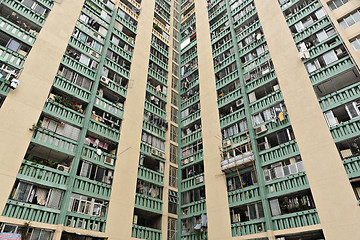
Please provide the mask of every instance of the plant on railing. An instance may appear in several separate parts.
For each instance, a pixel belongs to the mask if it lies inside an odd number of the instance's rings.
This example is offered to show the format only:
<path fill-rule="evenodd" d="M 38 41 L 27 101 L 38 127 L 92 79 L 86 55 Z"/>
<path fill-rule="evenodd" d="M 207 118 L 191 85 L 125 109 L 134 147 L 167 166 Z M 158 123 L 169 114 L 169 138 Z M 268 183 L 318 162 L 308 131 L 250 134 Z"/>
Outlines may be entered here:
<path fill-rule="evenodd" d="M 37 124 L 33 124 L 31 128 L 29 128 L 30 131 L 34 131 L 38 129 L 39 128 L 41 128 L 42 124 L 42 120 L 40 120 L 40 122 L 39 120 Z"/>
<path fill-rule="evenodd" d="M 78 112 L 83 113 L 82 106 L 83 105 L 79 105 L 76 101 L 75 103 L 71 98 L 70 95 L 66 94 L 62 95 L 54 95 L 54 101 L 63 105 L 66 107 L 70 108 Z"/>
<path fill-rule="evenodd" d="M 19 231 L 21 235 L 21 240 L 29 240 L 31 235 L 30 231 L 29 233 L 30 225 L 30 220 L 29 222 L 25 222 L 22 226 L 21 225 Z"/>
<path fill-rule="evenodd" d="M 153 26 L 153 28 L 161 34 L 162 34 L 163 31 L 162 30 L 159 26 L 158 24 L 154 23 Z"/>
<path fill-rule="evenodd" d="M 31 162 L 31 165 L 35 165 L 37 164 L 50 167 L 52 168 L 56 168 L 58 164 L 59 163 L 50 160 L 44 159 L 39 158 L 32 155 L 27 155 L 29 156 L 26 156 L 24 161 L 26 164 L 28 160 L 29 161 Z"/>

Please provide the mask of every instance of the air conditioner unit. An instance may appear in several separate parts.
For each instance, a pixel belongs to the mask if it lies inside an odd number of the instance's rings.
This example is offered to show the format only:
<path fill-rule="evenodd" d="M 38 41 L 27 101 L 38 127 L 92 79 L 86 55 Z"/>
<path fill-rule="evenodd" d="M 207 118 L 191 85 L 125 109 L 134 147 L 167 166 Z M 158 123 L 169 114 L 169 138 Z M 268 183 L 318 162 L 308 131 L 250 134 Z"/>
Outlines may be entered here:
<path fill-rule="evenodd" d="M 104 163 L 112 166 L 114 165 L 114 159 L 110 157 L 106 156 L 105 155 L 104 162 Z"/>
<path fill-rule="evenodd" d="M 281 162 L 277 162 L 279 163 L 271 164 L 271 168 L 279 167 L 283 165 L 282 164 Z"/>
<path fill-rule="evenodd" d="M 192 156 L 190 157 L 189 158 L 189 162 L 193 162 L 194 161 L 194 157 Z"/>
<path fill-rule="evenodd" d="M 93 56 L 97 58 L 99 58 L 99 54 L 96 52 L 92 50 L 90 50 L 89 53 Z"/>
<path fill-rule="evenodd" d="M 202 183 L 204 179 L 203 180 L 203 176 L 200 176 L 196 178 L 196 184 Z"/>
<path fill-rule="evenodd" d="M 224 148 L 227 147 L 231 146 L 231 142 L 232 141 L 228 140 L 223 142 L 223 146 Z"/>
<path fill-rule="evenodd" d="M 152 148 L 151 150 L 151 154 L 156 155 L 158 155 L 158 151 L 156 149 Z"/>
<path fill-rule="evenodd" d="M 65 172 L 69 172 L 70 169 L 71 168 L 63 165 L 58 164 L 60 165 L 57 166 L 57 170 L 59 170 Z"/>
<path fill-rule="evenodd" d="M 256 130 L 256 134 L 260 134 L 267 131 L 268 130 L 266 125 L 262 125 L 258 127 L 254 130 Z"/>
<path fill-rule="evenodd" d="M 100 81 L 106 85 L 110 84 L 109 83 L 109 79 L 103 76 L 101 76 Z"/>
<path fill-rule="evenodd" d="M 240 99 L 236 101 L 236 106 L 239 107 L 242 105 L 243 105 L 243 99 Z"/>

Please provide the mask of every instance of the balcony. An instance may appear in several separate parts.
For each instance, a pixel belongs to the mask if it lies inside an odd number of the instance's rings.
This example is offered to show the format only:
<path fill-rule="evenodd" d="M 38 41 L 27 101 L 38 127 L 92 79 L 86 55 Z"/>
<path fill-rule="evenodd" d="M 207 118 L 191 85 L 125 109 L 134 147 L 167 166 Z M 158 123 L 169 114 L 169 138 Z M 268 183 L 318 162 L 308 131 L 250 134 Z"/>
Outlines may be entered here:
<path fill-rule="evenodd" d="M 239 33 L 237 35 L 237 41 L 238 43 L 244 39 L 246 37 L 252 33 L 256 31 L 261 27 L 260 22 L 258 19 L 256 22 L 255 22 L 247 28 Z"/>
<path fill-rule="evenodd" d="M 324 112 L 336 107 L 343 105 L 344 103 L 353 101 L 360 97 L 360 82 L 356 83 L 342 89 L 327 95 L 318 99 L 321 107 L 323 111 Z"/>
<path fill-rule="evenodd" d="M 164 175 L 160 173 L 144 167 L 143 166 L 139 166 L 138 171 L 138 178 L 145 181 L 158 185 L 163 186 L 164 179 Z"/>
<path fill-rule="evenodd" d="M 239 88 L 220 98 L 218 98 L 218 107 L 220 108 L 228 104 L 233 101 L 240 99 L 243 95 L 241 92 L 241 88 Z"/>
<path fill-rule="evenodd" d="M 64 55 L 62 59 L 61 63 L 66 66 L 73 70 L 78 72 L 82 74 L 88 78 L 92 80 L 94 80 L 96 73 L 96 72 L 83 64 L 82 64 L 74 59 L 66 55 Z"/>
<path fill-rule="evenodd" d="M 146 100 L 145 103 L 145 110 L 146 110 L 164 119 L 166 118 L 166 112 L 160 108 L 158 107 Z"/>
<path fill-rule="evenodd" d="M 110 165 L 106 163 L 104 163 L 105 158 L 111 158 L 115 160 L 116 156 L 108 153 L 104 152 L 103 151 L 101 155 L 97 154 L 97 149 L 89 146 L 84 145 L 82 150 L 82 154 L 81 158 L 84 160 L 94 163 L 103 167 L 108 168 L 114 170 L 114 164 Z"/>
<path fill-rule="evenodd" d="M 20 15 L 28 19 L 34 23 L 40 26 L 41 26 L 44 24 L 45 20 L 45 18 L 41 16 L 33 10 L 29 8 L 17 1 L 9 0 L 5 0 L 1 3 L 8 7 L 15 12 L 16 12 Z"/>
<path fill-rule="evenodd" d="M 140 149 L 140 153 L 144 154 L 151 157 L 163 162 L 164 160 L 165 159 L 158 157 L 160 156 L 154 155 L 152 154 L 151 151 L 153 147 L 150 145 L 146 143 L 142 142 L 141 141 Z M 158 148 L 157 150 L 159 151 Z"/>
<path fill-rule="evenodd" d="M 24 160 L 18 172 L 17 179 L 20 179 L 43 185 L 50 187 L 55 187 L 66 191 L 69 175 L 70 174 L 56 169 Z"/>
<path fill-rule="evenodd" d="M 203 152 L 204 151 L 200 150 L 195 153 L 181 158 L 182 159 L 181 162 L 182 167 L 181 168 L 187 167 L 187 166 L 198 163 L 202 161 L 203 161 Z M 189 159 L 191 158 L 193 158 L 191 162 Z M 187 163 L 185 163 L 185 161 L 187 158 Z"/>
<path fill-rule="evenodd" d="M 127 79 L 129 79 L 129 70 L 126 69 L 121 66 L 113 61 L 107 58 L 105 60 L 105 65 L 114 71 L 119 74 L 123 77 Z"/>
<path fill-rule="evenodd" d="M 250 81 L 246 83 L 246 89 L 247 93 L 249 93 L 258 88 L 276 79 L 277 78 L 274 70 L 271 70 L 270 72 L 262 76 Z"/>
<path fill-rule="evenodd" d="M 167 86 L 167 78 L 158 73 L 150 67 L 148 69 L 148 75 L 154 79 L 158 81 L 164 85 Z"/>
<path fill-rule="evenodd" d="M 146 121 L 143 121 L 143 129 L 148 132 L 164 140 L 165 140 L 165 135 L 166 131 L 163 129 L 157 126 L 156 125 Z"/>
<path fill-rule="evenodd" d="M 181 138 L 181 145 L 184 146 L 189 144 L 195 141 L 197 141 L 201 139 L 202 138 L 202 134 L 201 129 L 198 130 L 186 136 Z"/>
<path fill-rule="evenodd" d="M 162 214 L 162 200 L 146 196 L 136 193 L 135 198 L 135 207 L 143 210 L 155 213 Z"/>
<path fill-rule="evenodd" d="M 211 43 L 213 44 L 215 43 L 231 32 L 229 27 L 228 27 L 224 29 L 218 34 L 215 34 L 211 35 Z"/>
<path fill-rule="evenodd" d="M 339 124 L 330 128 L 330 131 L 332 136 L 336 143 L 353 137 L 359 136 L 360 128 L 360 118 L 355 118 L 350 120 Z"/>
<path fill-rule="evenodd" d="M 3 62 L 8 64 L 13 67 L 18 69 L 22 68 L 24 61 L 25 61 L 25 57 L 17 53 L 2 46 L 0 46 L 0 60 Z"/>
<path fill-rule="evenodd" d="M 216 73 L 228 66 L 230 64 L 236 61 L 236 55 L 234 54 L 228 57 L 220 63 L 214 67 L 214 72 Z"/>
<path fill-rule="evenodd" d="M 36 36 L 27 31 L 23 29 L 11 22 L 2 17 L 0 17 L 0 31 L 1 29 L 4 33 L 5 32 L 14 38 L 23 42 L 24 42 L 29 45 L 32 46 L 36 39 Z"/>
<path fill-rule="evenodd" d="M 320 8 L 321 8 L 320 4 L 316 1 L 315 1 L 310 4 L 307 5 L 297 12 L 288 17 L 287 18 L 286 20 L 289 26 L 290 26 L 299 21 L 306 16 L 311 14 L 318 10 Z"/>
<path fill-rule="evenodd" d="M 205 200 L 201 200 L 187 204 L 182 205 L 181 207 L 183 211 L 183 215 L 181 217 L 182 219 L 191 217 L 199 215 L 203 213 L 206 213 L 206 200 L 204 199 Z M 188 211 L 185 211 L 186 210 Z"/>
<path fill-rule="evenodd" d="M 168 64 L 162 61 L 156 57 L 152 54 L 150 52 L 150 56 L 149 59 L 154 62 L 154 63 L 160 67 L 165 71 L 168 71 Z"/>
<path fill-rule="evenodd" d="M 64 226 L 65 225 L 70 227 L 77 228 L 94 231 L 105 232 L 105 226 L 106 220 L 102 218 L 89 216 L 87 215 L 74 213 L 72 212 L 67 212 Z"/>
<path fill-rule="evenodd" d="M 343 164 L 345 168 L 345 170 L 349 178 L 355 178 L 360 177 L 360 156 L 356 156 L 358 157 L 351 157 L 353 158 L 343 160 Z"/>
<path fill-rule="evenodd" d="M 272 216 L 272 221 L 274 229 L 272 230 L 280 230 L 292 228 L 302 227 L 311 225 L 320 224 L 320 222 L 316 209 L 311 209 L 313 210 L 308 210 L 295 213 L 287 214 L 279 216 L 273 217 Z"/>
<path fill-rule="evenodd" d="M 0 95 L 7 96 L 8 92 L 9 94 L 10 89 L 9 84 L 10 86 L 10 82 L 6 80 L 2 79 L 0 79 Z"/>
<path fill-rule="evenodd" d="M 309 186 L 307 178 L 305 172 L 300 172 L 302 173 L 299 173 L 282 178 L 273 180 L 265 183 L 266 193 L 267 193 L 267 197 L 270 198 L 291 193 L 296 192 L 298 192 L 309 188 Z"/>
<path fill-rule="evenodd" d="M 183 127 L 199 119 L 200 119 L 200 110 L 197 111 L 193 113 L 188 115 L 188 116 L 181 120 L 181 127 Z"/>
<path fill-rule="evenodd" d="M 115 142 L 118 142 L 120 137 L 120 131 L 117 130 L 108 126 L 107 125 L 92 119 L 90 119 L 88 127 L 88 130 L 94 133 L 104 137 L 111 140 Z"/>
<path fill-rule="evenodd" d="M 157 229 L 150 228 L 136 225 L 133 225 L 132 230 L 132 236 L 133 238 L 142 239 L 161 240 L 161 230 Z"/>
<path fill-rule="evenodd" d="M 282 101 L 283 101 L 281 90 L 277 90 L 258 100 L 250 104 L 251 113 L 255 113 L 264 110 L 272 105 L 273 105 Z"/>
<path fill-rule="evenodd" d="M 112 115 L 121 119 L 122 119 L 123 115 L 123 109 L 117 104 L 111 102 L 103 98 L 97 96 L 95 99 L 95 101 L 94 105 L 100 109 L 108 113 L 112 114 Z"/>
<path fill-rule="evenodd" d="M 302 41 L 315 33 L 320 29 L 322 29 L 330 25 L 331 24 L 329 19 L 328 18 L 324 18 L 315 22 L 300 32 L 292 35 L 294 39 L 296 44 Z"/>
<path fill-rule="evenodd" d="M 229 114 L 224 117 L 220 118 L 220 124 L 221 128 L 224 128 L 230 125 L 235 123 L 240 120 L 245 118 L 246 117 L 245 113 L 245 109 L 243 108 Z"/>
<path fill-rule="evenodd" d="M 63 105 L 55 102 L 49 99 L 45 104 L 44 107 L 43 112 L 60 119 L 65 121 L 68 123 L 73 124 L 79 127 L 83 127 L 84 115 L 79 113 L 78 112 L 66 107 Z"/>
<path fill-rule="evenodd" d="M 245 222 L 242 222 L 231 224 L 231 229 L 232 235 L 233 237 L 237 236 L 241 236 L 259 233 L 264 232 L 266 231 L 265 220 L 260 219 L 258 220 L 249 221 Z"/>
<path fill-rule="evenodd" d="M 2 216 L 14 218 L 21 219 L 29 221 L 40 222 L 50 224 L 59 224 L 58 219 L 59 221 L 60 210 L 53 209 L 44 207 L 37 205 L 26 203 L 16 201 L 12 200 L 8 200 L 3 211 Z"/>
<path fill-rule="evenodd" d="M 85 102 L 89 102 L 90 95 L 90 91 L 86 90 L 75 84 L 70 82 L 66 79 L 58 75 L 57 74 L 54 80 L 53 86 L 64 92 L 65 92 Z"/>
<path fill-rule="evenodd" d="M 77 142 L 51 132 L 45 130 L 39 129 L 37 129 L 34 133 L 32 137 L 31 142 L 36 143 L 38 144 L 52 149 L 58 151 L 74 156 L 76 152 L 77 144 Z"/>
<path fill-rule="evenodd" d="M 300 154 L 295 140 L 293 140 L 288 142 L 269 149 L 262 151 L 259 153 L 262 166 L 275 163 L 275 162 L 287 159 L 295 156 Z"/>
<path fill-rule="evenodd" d="M 251 61 L 244 64 L 243 62 L 243 74 L 244 74 L 259 67 L 261 65 L 265 63 L 270 61 L 271 59 L 270 55 L 267 51 L 266 54 L 260 56 Z"/>
<path fill-rule="evenodd" d="M 166 57 L 170 56 L 169 55 L 168 51 L 167 51 L 162 47 L 159 45 L 154 41 L 152 41 L 151 44 L 151 46 Z"/>
<path fill-rule="evenodd" d="M 181 187 L 182 191 L 187 191 L 204 185 L 204 173 L 202 173 L 195 176 L 187 178 L 188 179 L 181 180 Z M 202 181 L 201 181 L 197 179 L 202 179 Z"/>
<path fill-rule="evenodd" d="M 260 201 L 259 189 L 258 185 L 252 185 L 254 186 L 250 186 L 243 189 L 233 190 L 235 191 L 228 192 L 228 199 L 230 209 L 232 207 L 241 205 L 246 204 L 251 202 Z"/>
<path fill-rule="evenodd" d="M 155 87 L 151 84 L 148 82 L 147 85 L 147 91 L 151 93 L 153 95 L 159 98 L 165 102 L 166 102 L 166 98 L 167 98 L 166 94 L 161 91 L 157 91 L 156 87 Z"/>
<path fill-rule="evenodd" d="M 310 76 L 311 84 L 316 85 L 343 72 L 348 70 L 354 67 L 355 65 L 351 59 L 350 60 L 350 56 L 343 58 L 325 67 L 316 71 L 316 72 L 311 74 Z"/>
<path fill-rule="evenodd" d="M 200 101 L 200 94 L 195 94 L 195 95 L 191 97 L 185 101 L 181 103 L 181 109 L 184 109 Z"/>
<path fill-rule="evenodd" d="M 76 175 L 75 181 L 73 186 L 74 188 L 73 192 L 79 193 L 80 194 L 84 194 L 96 198 L 104 200 L 108 200 L 110 199 L 111 189 L 111 185 L 107 184 L 81 177 L 77 176 Z"/>

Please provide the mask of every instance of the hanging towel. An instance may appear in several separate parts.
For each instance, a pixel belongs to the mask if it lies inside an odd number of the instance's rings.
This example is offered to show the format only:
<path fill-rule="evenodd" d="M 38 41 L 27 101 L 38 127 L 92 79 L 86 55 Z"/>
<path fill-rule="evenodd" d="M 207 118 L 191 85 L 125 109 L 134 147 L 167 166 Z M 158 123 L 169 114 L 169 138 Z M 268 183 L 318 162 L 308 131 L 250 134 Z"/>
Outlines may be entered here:
<path fill-rule="evenodd" d="M 283 112 L 280 112 L 278 116 L 278 117 L 281 123 L 284 119 L 285 119 L 284 114 Z"/>

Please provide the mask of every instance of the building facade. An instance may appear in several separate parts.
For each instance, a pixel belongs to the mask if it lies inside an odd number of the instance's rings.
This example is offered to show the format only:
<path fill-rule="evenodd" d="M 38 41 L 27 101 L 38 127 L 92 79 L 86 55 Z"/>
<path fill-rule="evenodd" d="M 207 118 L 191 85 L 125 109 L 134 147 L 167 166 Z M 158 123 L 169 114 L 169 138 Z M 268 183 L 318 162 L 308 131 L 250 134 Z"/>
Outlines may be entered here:
<path fill-rule="evenodd" d="M 356 0 L 53 0 L 0 0 L 0 137 L 0 182 L 0 232 L 21 234 L 22 239 L 79 239 L 219 240 L 242 239 L 280 240 L 305 239 L 359 239 L 360 209 L 360 2 Z"/>

